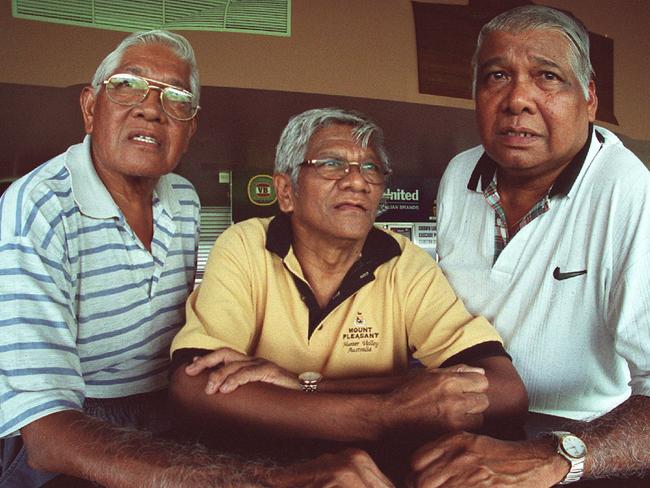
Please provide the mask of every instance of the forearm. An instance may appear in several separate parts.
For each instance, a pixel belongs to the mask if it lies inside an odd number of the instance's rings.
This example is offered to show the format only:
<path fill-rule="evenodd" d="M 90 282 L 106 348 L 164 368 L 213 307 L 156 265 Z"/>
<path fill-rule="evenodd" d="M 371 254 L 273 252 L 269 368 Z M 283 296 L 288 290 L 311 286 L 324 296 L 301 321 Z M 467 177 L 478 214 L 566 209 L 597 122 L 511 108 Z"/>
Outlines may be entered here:
<path fill-rule="evenodd" d="M 485 412 L 485 418 L 489 421 L 523 422 L 528 410 L 528 401 L 526 389 L 521 379 L 508 358 L 504 356 L 496 356 L 481 359 L 474 362 L 470 365 L 482 367 L 489 382 L 489 387 L 487 393 L 489 401 L 489 406 Z"/>
<path fill-rule="evenodd" d="M 268 467 L 251 461 L 244 462 L 231 456 L 212 453 L 198 445 L 187 446 L 160 439 L 154 439 L 147 433 L 118 429 L 78 412 L 66 411 L 47 416 L 23 428 L 21 432 L 27 449 L 29 464 L 35 468 L 69 475 L 94 481 L 106 487 L 135 488 L 146 487 L 243 486 L 267 486 L 261 481 L 269 475 Z"/>
<path fill-rule="evenodd" d="M 614 475 L 623 476 L 632 476 L 641 474 L 650 470 L 650 397 L 640 396 L 633 396 L 610 412 L 601 417 L 590 422 L 575 422 L 567 425 L 566 429 L 581 437 L 587 446 L 588 452 L 585 464 L 585 477 L 600 478 Z"/>
<path fill-rule="evenodd" d="M 223 425 L 250 430 L 258 430 L 268 434 L 286 437 L 307 438 L 341 441 L 377 440 L 383 432 L 382 398 L 378 395 L 368 394 L 338 394 L 323 392 L 313 394 L 261 382 L 255 382 L 243 385 L 231 393 L 216 393 L 209 395 L 203 391 L 207 380 L 207 372 L 193 377 L 186 375 L 181 367 L 173 373 L 171 388 L 172 399 L 182 413 L 186 413 L 195 424 L 217 427 Z"/>
<path fill-rule="evenodd" d="M 320 383 L 318 388 L 319 392 L 356 394 L 369 393 L 377 393 L 375 394 L 387 393 L 401 386 L 408 379 L 408 375 L 394 375 L 392 376 L 384 376 L 357 378 L 341 379 L 332 379 L 324 378 Z"/>

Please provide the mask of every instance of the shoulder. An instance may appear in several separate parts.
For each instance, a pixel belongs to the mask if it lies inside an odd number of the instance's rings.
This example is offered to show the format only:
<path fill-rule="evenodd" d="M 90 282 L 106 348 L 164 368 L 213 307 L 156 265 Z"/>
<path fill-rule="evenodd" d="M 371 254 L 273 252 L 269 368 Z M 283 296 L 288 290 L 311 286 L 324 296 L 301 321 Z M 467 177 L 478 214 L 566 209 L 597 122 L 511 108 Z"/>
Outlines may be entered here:
<path fill-rule="evenodd" d="M 388 261 L 392 266 L 397 272 L 406 271 L 417 273 L 426 271 L 437 266 L 433 257 L 420 247 L 416 245 L 406 237 L 389 230 L 383 229 L 377 229 L 385 233 L 388 238 L 392 238 L 399 246 L 400 252 L 395 260 Z"/>
<path fill-rule="evenodd" d="M 17 235 L 26 233 L 26 226 L 36 221 L 50 222 L 69 214 L 75 206 L 69 172 L 65 165 L 65 155 L 60 155 L 39 166 L 14 182 L 4 193 L 0 201 L 1 222 L 3 233 L 13 233 Z M 36 215 L 42 215 L 45 219 L 36 219 Z"/>
<path fill-rule="evenodd" d="M 617 136 L 605 129 L 597 126 L 596 130 L 605 138 L 599 152 L 585 172 L 585 177 L 589 183 L 588 187 L 605 197 L 609 196 L 624 200 L 637 200 L 641 197 L 644 201 L 650 198 L 650 171 L 633 152 L 626 148 Z"/>
<path fill-rule="evenodd" d="M 449 189 L 459 188 L 461 189 L 465 188 L 470 177 L 484 151 L 483 147 L 479 145 L 458 154 L 451 159 L 446 168 L 443 175 L 440 186 L 440 191 L 449 191 Z"/>
<path fill-rule="evenodd" d="M 272 218 L 252 218 L 234 224 L 228 227 L 221 235 L 216 242 L 222 246 L 237 246 L 240 250 L 242 245 L 251 246 L 260 246 L 264 247 L 268 228 Z"/>
<path fill-rule="evenodd" d="M 193 184 L 184 177 L 174 173 L 170 173 L 162 177 L 169 185 L 174 196 L 180 201 L 188 200 L 197 204 L 199 204 L 199 196 Z"/>
<path fill-rule="evenodd" d="M 484 152 L 483 146 L 479 145 L 464 151 L 458 154 L 451 159 L 445 171 L 451 175 L 456 175 L 460 173 L 471 173 L 475 167 L 478 161 Z"/>

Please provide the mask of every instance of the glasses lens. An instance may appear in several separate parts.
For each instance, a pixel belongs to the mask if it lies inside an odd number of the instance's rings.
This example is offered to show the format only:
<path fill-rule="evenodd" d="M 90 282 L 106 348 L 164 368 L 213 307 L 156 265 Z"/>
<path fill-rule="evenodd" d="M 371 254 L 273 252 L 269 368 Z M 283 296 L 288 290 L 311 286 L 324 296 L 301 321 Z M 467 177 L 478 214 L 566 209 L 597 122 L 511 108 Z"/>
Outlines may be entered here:
<path fill-rule="evenodd" d="M 162 93 L 162 99 L 163 107 L 168 114 L 173 117 L 182 120 L 187 120 L 193 117 L 197 109 L 193 103 L 193 95 L 189 92 L 185 90 L 173 87 L 166 87 Z"/>
<path fill-rule="evenodd" d="M 379 165 L 375 163 L 371 162 L 360 163 L 360 171 L 363 176 L 369 183 L 373 183 L 377 184 L 385 182 L 385 176 L 383 168 Z"/>
<path fill-rule="evenodd" d="M 340 160 L 336 159 L 326 159 L 315 162 L 316 169 L 320 176 L 327 179 L 338 179 L 343 178 L 346 174 L 346 169 L 348 165 L 345 161 Z"/>
<path fill-rule="evenodd" d="M 119 104 L 128 105 L 134 105 L 141 102 L 146 96 L 148 89 L 148 85 L 147 81 L 134 75 L 122 74 L 118 74 L 110 77 L 106 83 L 106 92 L 110 99 Z"/>

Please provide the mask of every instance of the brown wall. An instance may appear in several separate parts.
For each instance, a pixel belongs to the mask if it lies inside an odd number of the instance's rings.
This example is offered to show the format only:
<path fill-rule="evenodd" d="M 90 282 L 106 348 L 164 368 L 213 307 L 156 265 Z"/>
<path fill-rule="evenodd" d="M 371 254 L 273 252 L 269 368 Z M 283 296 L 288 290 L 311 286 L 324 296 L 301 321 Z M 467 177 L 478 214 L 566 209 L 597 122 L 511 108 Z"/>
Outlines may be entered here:
<path fill-rule="evenodd" d="M 227 33 L 184 32 L 196 49 L 205 96 L 200 121 L 200 129 L 180 171 L 192 173 L 237 167 L 270 167 L 275 141 L 287 117 L 297 111 L 319 105 L 355 106 L 373 115 L 386 129 L 389 146 L 400 171 L 431 176 L 439 175 L 450 154 L 477 142 L 472 113 L 473 101 L 419 94 L 412 8 L 409 0 L 293 0 L 292 37 L 286 38 Z M 79 85 L 88 81 L 100 60 L 126 33 L 13 19 L 8 0 L 0 5 L 0 88 L 0 113 L 5 128 L 0 146 L 0 178 L 16 175 L 81 138 L 82 130 L 76 99 Z M 539 2 L 572 11 L 593 31 L 614 38 L 615 113 L 620 125 L 602 124 L 620 134 L 646 163 L 650 158 L 650 100 L 647 95 L 650 66 L 645 61 L 650 48 L 647 0 L 544 0 Z M 464 1 L 440 2 L 459 4 Z"/>

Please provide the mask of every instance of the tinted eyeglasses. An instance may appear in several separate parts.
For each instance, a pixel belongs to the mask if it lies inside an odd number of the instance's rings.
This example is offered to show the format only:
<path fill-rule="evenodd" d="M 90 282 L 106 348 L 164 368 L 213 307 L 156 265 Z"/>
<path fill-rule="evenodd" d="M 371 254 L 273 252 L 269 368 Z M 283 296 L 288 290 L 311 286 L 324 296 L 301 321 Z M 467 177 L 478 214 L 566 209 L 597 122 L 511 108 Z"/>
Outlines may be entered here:
<path fill-rule="evenodd" d="M 303 161 L 300 165 L 308 165 L 313 166 L 318 174 L 325 179 L 336 180 L 342 179 L 349 174 L 351 166 L 357 166 L 361 175 L 366 182 L 373 184 L 384 184 L 392 172 L 386 168 L 382 164 L 370 161 L 364 162 L 355 162 L 334 158 L 327 158 L 325 159 L 313 159 Z"/>
<path fill-rule="evenodd" d="M 196 114 L 200 107 L 194 103 L 194 95 L 185 89 L 154 80 L 127 73 L 120 73 L 111 76 L 103 82 L 109 99 L 118 104 L 128 106 L 134 106 L 144 101 L 151 89 L 159 90 L 161 105 L 165 113 L 176 120 L 185 121 L 192 119 Z"/>

